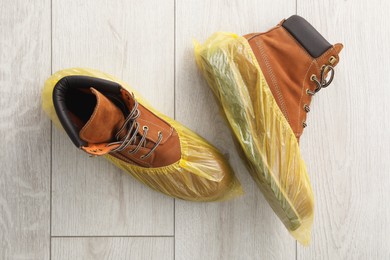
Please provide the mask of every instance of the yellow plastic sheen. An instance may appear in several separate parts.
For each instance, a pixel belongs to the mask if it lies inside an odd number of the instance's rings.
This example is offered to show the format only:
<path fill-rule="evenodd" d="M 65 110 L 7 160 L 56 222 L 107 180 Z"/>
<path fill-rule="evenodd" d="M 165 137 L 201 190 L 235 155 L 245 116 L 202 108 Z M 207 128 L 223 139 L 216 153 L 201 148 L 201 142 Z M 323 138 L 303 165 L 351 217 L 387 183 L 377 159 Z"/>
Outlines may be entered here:
<path fill-rule="evenodd" d="M 124 82 L 115 78 L 108 74 L 90 69 L 73 68 L 55 72 L 45 83 L 42 95 L 42 101 L 43 109 L 49 116 L 57 127 L 63 129 L 56 114 L 52 98 L 52 93 L 55 85 L 62 77 L 73 75 L 80 75 L 96 77 L 116 82 L 129 91 L 133 93 L 138 102 L 175 128 L 179 136 L 181 148 L 181 159 L 177 162 L 168 166 L 156 168 L 146 168 L 131 164 L 116 158 L 108 154 L 104 157 L 109 161 L 133 176 L 140 181 L 152 188 L 173 197 L 193 201 L 210 201 L 225 200 L 238 196 L 242 194 L 242 188 L 239 182 L 234 175 L 232 169 L 219 151 L 204 139 L 174 120 L 162 114 L 153 108 L 137 93 L 133 90 Z"/>
<path fill-rule="evenodd" d="M 314 208 L 314 197 L 304 161 L 301 158 L 298 142 L 290 126 L 277 105 L 251 48 L 246 39 L 235 34 L 219 32 L 214 34 L 203 44 L 195 43 L 195 55 L 197 64 L 219 102 L 230 126 L 240 145 L 247 161 L 250 173 L 272 208 L 290 232 L 301 244 L 306 245 L 310 242 Z"/>

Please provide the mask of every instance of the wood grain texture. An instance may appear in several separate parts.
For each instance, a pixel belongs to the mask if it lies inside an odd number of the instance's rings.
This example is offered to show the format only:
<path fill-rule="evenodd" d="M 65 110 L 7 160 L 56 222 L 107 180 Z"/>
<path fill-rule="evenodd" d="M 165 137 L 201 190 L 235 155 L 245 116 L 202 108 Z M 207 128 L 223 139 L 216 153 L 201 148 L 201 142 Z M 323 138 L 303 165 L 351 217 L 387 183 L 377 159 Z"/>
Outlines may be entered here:
<path fill-rule="evenodd" d="M 174 73 L 173 69 L 174 9 L 173 1 L 142 1 L 87 1 L 79 0 L 63 1 L 53 0 L 53 71 L 74 66 L 95 68 L 112 74 L 126 81 L 143 95 L 159 110 L 171 116 L 174 111 Z M 52 234 L 57 236 L 70 235 L 74 236 L 91 235 L 173 235 L 173 199 L 151 190 L 128 175 L 120 171 L 103 159 L 96 158 L 92 159 L 74 147 L 67 136 L 61 131 L 53 129 L 53 191 Z"/>
<path fill-rule="evenodd" d="M 45 77 L 50 74 L 50 1 L 21 1 L 0 1 L 0 138 L 1 142 L 0 159 L 0 259 L 48 259 L 50 243 L 50 121 L 45 117 L 40 105 L 40 93 Z"/>
<path fill-rule="evenodd" d="M 390 212 L 389 208 L 390 200 L 390 104 L 389 72 L 390 68 L 390 28 L 388 24 L 390 5 L 389 1 L 298 1 L 298 13 L 306 18 L 332 43 L 341 42 L 346 46 L 340 56 L 341 63 L 337 66 L 333 84 L 316 94 L 308 120 L 308 127 L 301 139 L 301 147 L 308 166 L 317 202 L 312 245 L 308 248 L 298 247 L 298 259 L 390 259 Z"/>
<path fill-rule="evenodd" d="M 246 195 L 233 201 L 218 203 L 192 203 L 176 200 L 176 230 L 175 234 L 176 244 L 176 259 L 295 259 L 295 243 L 277 217 L 270 208 L 241 161 L 234 146 L 230 130 L 223 119 L 210 89 L 195 65 L 192 41 L 193 37 L 202 42 L 216 31 L 228 31 L 240 34 L 264 31 L 277 24 L 281 19 L 290 15 L 295 12 L 295 1 L 203 1 L 176 1 L 176 119 L 199 133 L 220 149 L 228 158 L 244 187 Z"/>
<path fill-rule="evenodd" d="M 341 42 L 345 45 L 332 85 L 315 96 L 308 119 L 308 127 L 301 139 L 302 154 L 307 164 L 316 199 L 316 208 L 312 243 L 309 248 L 298 247 L 273 212 L 252 180 L 238 156 L 230 132 L 208 87 L 195 65 L 192 43 L 193 38 L 203 41 L 215 31 L 230 31 L 240 34 L 257 31 L 264 31 L 295 12 L 295 1 L 215 0 L 114 1 L 88 0 L 52 1 L 52 33 L 51 28 L 51 0 L 0 2 L 0 136 L 2 143 L 0 153 L 0 259 L 50 259 L 50 171 L 52 162 L 52 236 L 92 236 L 88 237 L 52 237 L 51 259 L 54 259 L 242 259 L 390 259 L 390 211 L 388 207 L 390 200 L 390 89 L 387 85 L 390 80 L 390 27 L 388 23 L 389 1 L 339 1 L 333 0 L 297 1 L 298 14 L 304 16 L 332 43 Z M 76 66 L 100 69 L 125 80 L 146 97 L 155 107 L 185 124 L 217 146 L 228 157 L 247 194 L 233 201 L 218 203 L 194 203 L 176 200 L 174 221 L 174 200 L 152 191 L 105 161 L 87 156 L 77 150 L 63 132 L 53 127 L 51 145 L 50 140 L 50 122 L 40 109 L 40 93 L 44 80 L 50 75 L 52 34 L 53 71 Z M 171 236 L 176 237 L 106 237 L 111 236 Z"/>
<path fill-rule="evenodd" d="M 169 260 L 173 259 L 173 238 L 165 237 L 118 237 L 112 238 L 101 237 L 99 238 L 53 238 L 52 245 L 52 259 L 61 260 L 101 260 L 128 260 L 132 259 L 141 260 Z"/>

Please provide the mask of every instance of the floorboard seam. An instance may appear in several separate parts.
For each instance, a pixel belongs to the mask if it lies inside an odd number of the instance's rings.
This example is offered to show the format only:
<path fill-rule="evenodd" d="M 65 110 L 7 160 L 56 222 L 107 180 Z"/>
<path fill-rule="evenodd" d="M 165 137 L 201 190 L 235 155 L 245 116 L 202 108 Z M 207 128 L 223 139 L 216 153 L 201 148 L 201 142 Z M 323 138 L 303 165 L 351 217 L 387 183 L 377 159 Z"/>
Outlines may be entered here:
<path fill-rule="evenodd" d="M 295 260 L 298 260 L 298 254 L 297 252 L 298 248 L 298 244 L 296 240 L 295 242 Z M 295 14 L 298 15 L 298 0 L 295 0 Z"/>
<path fill-rule="evenodd" d="M 128 235 L 88 235 L 85 235 L 81 236 L 51 236 L 51 238 L 170 238 L 175 237 L 172 235 L 132 235 L 134 236 Z"/>
<path fill-rule="evenodd" d="M 173 25 L 174 29 L 173 35 L 174 39 L 173 43 L 174 53 L 174 101 L 174 118 L 176 121 L 176 4 L 177 4 L 176 0 L 173 0 L 174 6 L 174 21 Z M 176 217 L 175 219 L 176 211 L 176 201 L 174 197 L 173 201 L 174 205 L 173 203 L 173 236 L 173 260 L 177 259 L 176 258 Z"/>
<path fill-rule="evenodd" d="M 50 236 L 49 243 L 49 259 L 51 260 L 52 258 L 52 228 L 52 169 L 53 171 L 52 162 L 52 152 L 53 148 L 52 147 L 53 143 L 52 145 L 53 136 L 52 138 L 53 132 L 53 126 L 51 120 L 50 123 L 50 189 L 49 200 L 50 198 L 49 205 L 49 214 L 50 212 L 49 221 L 49 232 Z M 50 0 L 50 57 L 50 74 L 54 73 L 53 72 L 53 0 Z"/>

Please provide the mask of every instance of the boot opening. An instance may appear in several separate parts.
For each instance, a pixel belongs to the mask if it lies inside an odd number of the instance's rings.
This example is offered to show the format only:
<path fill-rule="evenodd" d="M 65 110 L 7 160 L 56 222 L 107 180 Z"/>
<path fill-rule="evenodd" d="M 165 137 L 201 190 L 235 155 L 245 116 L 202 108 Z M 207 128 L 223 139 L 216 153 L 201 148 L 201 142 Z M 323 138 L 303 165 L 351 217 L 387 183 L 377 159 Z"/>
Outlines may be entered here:
<path fill-rule="evenodd" d="M 88 144 L 85 141 L 80 139 L 79 134 L 80 130 L 92 116 L 97 103 L 96 96 L 91 92 L 90 88 L 93 87 L 113 102 L 125 115 L 129 112 L 124 102 L 117 97 L 121 95 L 121 87 L 118 83 L 98 78 L 78 75 L 73 76 L 67 76 L 59 80 L 55 86 L 53 92 L 53 102 L 56 113 L 63 127 L 75 145 L 79 148 Z"/>
<path fill-rule="evenodd" d="M 81 129 L 89 119 L 93 112 L 96 105 L 96 98 L 89 89 L 70 89 L 66 94 L 65 98 L 65 102 L 68 109 L 69 115 L 75 126 L 79 129 Z"/>

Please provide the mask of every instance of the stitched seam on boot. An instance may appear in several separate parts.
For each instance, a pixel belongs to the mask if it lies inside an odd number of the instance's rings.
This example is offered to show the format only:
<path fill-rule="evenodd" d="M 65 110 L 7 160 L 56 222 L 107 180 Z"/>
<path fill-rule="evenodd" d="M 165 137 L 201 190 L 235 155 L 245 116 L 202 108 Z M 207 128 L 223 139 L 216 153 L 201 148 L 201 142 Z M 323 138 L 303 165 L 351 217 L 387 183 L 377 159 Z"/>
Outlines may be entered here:
<path fill-rule="evenodd" d="M 135 165 L 140 167 L 144 167 L 144 166 L 137 165 L 137 164 L 141 164 L 141 162 L 136 162 L 134 157 L 134 161 L 130 159 L 119 153 L 114 153 L 116 154 L 112 156 L 117 156 L 117 158 L 131 164 L 134 164 L 135 162 Z M 143 162 L 147 165 L 146 167 L 151 167 L 151 164 L 146 162 Z"/>
<path fill-rule="evenodd" d="M 282 26 L 278 25 L 272 28 L 267 31 L 259 33 L 254 33 L 251 37 L 246 40 L 249 41 L 253 39 L 258 36 L 268 33 L 279 28 L 280 27 Z"/>
<path fill-rule="evenodd" d="M 279 86 L 277 82 L 276 78 L 270 65 L 269 60 L 264 48 L 262 47 L 263 41 L 260 39 L 254 38 L 256 46 L 259 48 L 260 52 L 261 55 L 267 68 L 268 72 L 271 77 L 272 83 L 274 85 L 275 89 L 277 92 L 277 97 L 280 103 L 280 108 L 282 112 L 286 118 L 287 122 L 291 123 L 288 116 L 287 109 L 285 104 L 284 99 Z M 259 43 L 260 40 L 260 45 Z"/>

